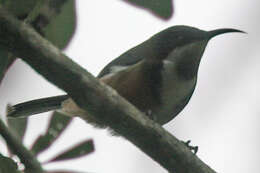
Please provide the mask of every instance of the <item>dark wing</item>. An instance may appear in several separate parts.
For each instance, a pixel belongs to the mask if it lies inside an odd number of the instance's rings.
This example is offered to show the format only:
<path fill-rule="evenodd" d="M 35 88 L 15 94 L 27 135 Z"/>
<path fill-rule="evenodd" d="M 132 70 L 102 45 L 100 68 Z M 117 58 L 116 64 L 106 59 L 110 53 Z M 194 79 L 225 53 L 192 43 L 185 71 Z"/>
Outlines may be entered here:
<path fill-rule="evenodd" d="M 147 49 L 147 41 L 146 41 L 129 50 L 124 53 L 117 58 L 112 61 L 107 65 L 102 70 L 97 77 L 100 78 L 110 73 L 113 66 L 121 66 L 121 67 L 134 65 L 135 64 L 139 62 L 143 59 L 149 56 L 150 55 L 146 53 L 148 53 L 151 51 L 149 46 Z"/>
<path fill-rule="evenodd" d="M 111 67 L 116 66 L 120 66 L 124 67 L 125 66 L 129 66 L 133 65 L 137 63 L 143 59 L 144 58 L 140 57 L 133 56 L 132 52 L 130 52 L 128 51 L 112 61 L 104 67 L 100 73 L 99 73 L 97 77 L 100 78 L 110 73 L 111 71 Z"/>

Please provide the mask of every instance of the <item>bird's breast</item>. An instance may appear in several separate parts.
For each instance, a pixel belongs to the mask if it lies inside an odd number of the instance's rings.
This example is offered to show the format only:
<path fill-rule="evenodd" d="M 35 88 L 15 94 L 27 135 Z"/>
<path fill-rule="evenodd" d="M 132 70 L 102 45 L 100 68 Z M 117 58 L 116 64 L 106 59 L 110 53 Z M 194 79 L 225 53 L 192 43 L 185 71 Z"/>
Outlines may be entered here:
<path fill-rule="evenodd" d="M 164 124 L 168 122 L 176 116 L 186 105 L 190 99 L 191 96 L 194 90 L 196 83 L 196 76 L 192 79 L 188 80 L 182 78 L 176 73 L 176 69 L 173 62 L 165 60 L 163 64 L 163 68 L 161 72 L 162 78 L 162 86 L 160 90 L 161 96 L 161 106 L 157 107 L 153 110 L 152 111 L 155 117 L 157 122 L 161 124 Z"/>

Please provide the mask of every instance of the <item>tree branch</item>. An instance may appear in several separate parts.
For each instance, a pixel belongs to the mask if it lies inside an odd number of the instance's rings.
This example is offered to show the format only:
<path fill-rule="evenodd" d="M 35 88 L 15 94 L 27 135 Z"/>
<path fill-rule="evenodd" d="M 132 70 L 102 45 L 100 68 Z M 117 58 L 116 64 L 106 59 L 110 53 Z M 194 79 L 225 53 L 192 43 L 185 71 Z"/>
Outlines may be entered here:
<path fill-rule="evenodd" d="M 39 0 L 33 10 L 27 15 L 20 17 L 20 20 L 24 20 L 24 22 L 29 23 L 34 27 L 34 29 L 38 32 L 43 36 L 44 36 L 44 32 L 43 29 L 50 23 L 51 19 L 55 18 L 60 12 L 63 5 L 69 0 L 58 0 L 54 1 L 50 0 Z M 5 74 L 9 68 L 13 63 L 16 59 L 16 57 L 10 53 L 8 52 L 3 52 L 7 55 L 0 55 L 1 56 L 8 56 L 6 60 L 6 64 L 4 65 L 2 73 L 0 71 L 0 85 Z"/>
<path fill-rule="evenodd" d="M 118 95 L 114 90 L 95 79 L 91 74 L 74 62 L 61 52 L 49 42 L 43 38 L 30 27 L 24 23 L 20 22 L 10 15 L 0 6 L 0 45 L 25 61 L 45 78 L 60 88 L 67 92 L 80 107 L 88 112 L 101 122 L 109 127 L 117 133 L 123 136 L 160 164 L 170 172 L 185 173 L 212 173 L 216 172 L 206 165 L 183 144 L 159 125 L 149 119 L 123 98 Z M 82 116 L 82 119 L 87 118 Z"/>
<path fill-rule="evenodd" d="M 41 0 L 41 2 L 40 0 L 32 11 L 31 11 L 29 15 L 25 20 L 26 23 L 31 23 L 35 30 L 36 30 L 42 35 L 44 36 L 44 32 L 43 29 L 50 23 L 52 19 L 58 15 L 61 11 L 61 9 L 63 6 L 68 0 L 54 0 L 56 1 L 50 0 Z"/>
<path fill-rule="evenodd" d="M 25 148 L 20 139 L 14 135 L 4 123 L 0 118 L 0 133 L 1 135 L 5 140 L 8 146 L 12 151 L 14 153 L 18 156 L 23 164 L 24 164 L 27 171 L 27 172 L 30 171 L 36 173 L 42 173 L 44 172 L 41 166 L 41 165 L 31 152 Z"/>

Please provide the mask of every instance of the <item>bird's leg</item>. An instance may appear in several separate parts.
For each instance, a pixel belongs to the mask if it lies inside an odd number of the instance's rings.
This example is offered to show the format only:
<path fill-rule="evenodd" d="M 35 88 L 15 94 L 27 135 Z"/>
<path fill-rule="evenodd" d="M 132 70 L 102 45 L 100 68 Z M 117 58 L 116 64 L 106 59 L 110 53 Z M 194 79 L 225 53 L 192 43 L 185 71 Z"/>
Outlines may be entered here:
<path fill-rule="evenodd" d="M 198 151 L 198 146 L 191 146 L 190 144 L 191 140 L 189 140 L 185 142 L 183 141 L 181 141 L 187 148 L 194 152 L 195 155 Z"/>
<path fill-rule="evenodd" d="M 195 154 L 198 152 L 198 146 L 194 146 L 190 145 L 191 140 L 189 140 L 185 142 L 183 141 L 181 141 L 183 144 Z M 150 119 L 156 122 L 157 122 L 157 116 L 154 115 L 152 111 L 153 110 L 146 110 L 145 113 Z"/>

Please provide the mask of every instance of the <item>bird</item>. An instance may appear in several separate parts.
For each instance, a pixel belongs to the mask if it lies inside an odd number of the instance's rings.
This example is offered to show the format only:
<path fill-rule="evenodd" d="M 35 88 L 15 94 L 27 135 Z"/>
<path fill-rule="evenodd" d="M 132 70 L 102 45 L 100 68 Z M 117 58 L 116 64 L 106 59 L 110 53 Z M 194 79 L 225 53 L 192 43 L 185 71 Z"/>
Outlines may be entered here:
<path fill-rule="evenodd" d="M 224 28 L 208 31 L 201 30 L 197 28 L 183 25 L 177 25 L 168 28 L 154 35 L 140 44 L 124 53 L 117 58 L 113 60 L 103 68 L 97 77 L 100 81 L 108 85 L 114 89 L 123 97 L 144 113 L 152 120 L 162 125 L 166 124 L 173 119 L 180 113 L 190 100 L 196 86 L 200 62 L 208 42 L 214 37 L 222 34 L 234 32 L 246 33 L 243 31 L 231 28 Z M 7 117 L 21 117 L 36 114 L 53 110 L 58 110 L 69 116 L 86 116 L 87 114 L 90 123 L 102 126 L 93 116 L 89 116 L 86 111 L 78 107 L 76 103 L 67 95 L 56 96 L 33 100 L 11 106 L 8 111 Z"/>

